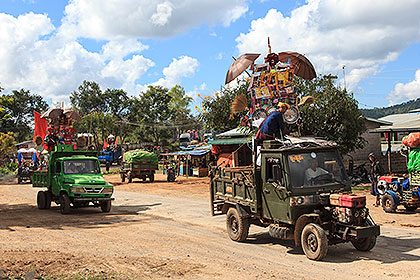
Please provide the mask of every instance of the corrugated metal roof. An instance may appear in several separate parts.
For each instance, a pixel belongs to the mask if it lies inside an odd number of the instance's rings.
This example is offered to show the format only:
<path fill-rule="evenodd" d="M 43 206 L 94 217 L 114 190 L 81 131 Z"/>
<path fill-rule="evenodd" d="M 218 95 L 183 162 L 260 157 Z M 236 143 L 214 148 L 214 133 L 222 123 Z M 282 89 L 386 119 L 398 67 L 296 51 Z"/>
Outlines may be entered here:
<path fill-rule="evenodd" d="M 420 113 L 416 112 L 411 112 L 413 113 L 396 114 L 383 117 L 378 120 L 383 121 L 390 122 L 393 124 L 390 126 L 382 126 L 375 131 L 394 131 L 398 130 L 403 131 L 408 131 L 411 129 L 420 129 Z"/>
<path fill-rule="evenodd" d="M 236 128 L 216 135 L 216 137 L 242 137 L 250 135 L 251 134 L 244 133 L 244 128 Z"/>

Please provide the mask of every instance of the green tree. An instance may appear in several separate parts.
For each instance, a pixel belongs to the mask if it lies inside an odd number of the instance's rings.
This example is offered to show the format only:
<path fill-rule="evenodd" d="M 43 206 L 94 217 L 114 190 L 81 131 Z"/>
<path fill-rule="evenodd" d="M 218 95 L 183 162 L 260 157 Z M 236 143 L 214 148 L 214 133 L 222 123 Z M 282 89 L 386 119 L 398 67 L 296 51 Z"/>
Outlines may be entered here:
<path fill-rule="evenodd" d="M 310 95 L 316 98 L 315 104 L 302 106 L 301 110 L 303 122 L 302 131 L 302 135 L 313 135 L 326 138 L 326 139 L 336 141 L 340 146 L 340 150 L 344 155 L 358 148 L 362 148 L 364 144 L 365 140 L 361 137 L 362 133 L 366 131 L 365 122 L 358 107 L 358 102 L 354 99 L 353 94 L 337 87 L 331 78 L 323 76 L 310 81 L 298 78 L 295 79 L 295 85 L 301 97 Z"/>
<path fill-rule="evenodd" d="M 35 94 L 31 94 L 29 90 L 20 89 L 22 90 L 13 90 L 11 94 L 7 95 L 0 95 L 0 108 L 1 125 L 0 132 L 14 132 L 16 140 L 20 142 L 32 137 L 32 129 L 31 124 L 34 118 L 33 110 L 37 111 L 41 113 L 47 109 L 48 105 L 45 101 L 42 96 Z"/>
<path fill-rule="evenodd" d="M 79 132 L 91 132 L 94 136 L 96 146 L 99 150 L 109 134 L 120 136 L 123 142 L 129 130 L 121 122 L 128 114 L 128 108 L 130 103 L 130 99 L 125 91 L 118 89 L 108 89 L 102 91 L 99 84 L 93 81 L 83 81 L 82 85 L 78 86 L 78 90 L 71 93 L 70 99 L 72 106 L 82 117 L 82 121 L 75 124 L 76 130 Z"/>
<path fill-rule="evenodd" d="M 10 154 L 14 153 L 16 151 L 14 135 L 13 132 L 10 132 L 6 133 L 0 132 L 0 155 L 3 157 Z"/>
<path fill-rule="evenodd" d="M 247 90 L 248 86 L 248 83 L 243 83 L 238 86 L 231 88 L 225 87 L 218 93 L 212 98 L 204 98 L 202 103 L 202 107 L 201 111 L 199 115 L 199 119 L 204 123 L 206 129 L 214 131 L 223 132 L 234 128 L 239 126 L 240 114 L 233 115 L 231 111 L 231 105 L 236 96 L 243 94 L 249 99 L 249 94 Z"/>

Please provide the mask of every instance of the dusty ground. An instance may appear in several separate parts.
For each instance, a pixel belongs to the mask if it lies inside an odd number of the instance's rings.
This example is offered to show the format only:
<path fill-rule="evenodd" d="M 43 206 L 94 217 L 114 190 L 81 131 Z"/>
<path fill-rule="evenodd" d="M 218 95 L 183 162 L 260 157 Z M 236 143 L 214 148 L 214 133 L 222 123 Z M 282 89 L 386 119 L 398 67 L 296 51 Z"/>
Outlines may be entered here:
<path fill-rule="evenodd" d="M 211 217 L 209 213 L 208 192 L 208 179 L 188 178 L 178 178 L 176 183 L 166 183 L 162 175 L 158 175 L 154 183 L 136 181 L 130 184 L 121 183 L 118 175 L 110 175 L 105 178 L 116 186 L 115 201 L 111 213 L 102 213 L 96 208 L 76 209 L 69 215 L 62 216 L 55 205 L 49 210 L 37 210 L 36 205 L 36 191 L 29 185 L 18 185 L 11 183 L 0 185 L 0 270 L 2 276 L 45 276 L 70 279 L 90 276 L 96 279 L 151 279 L 174 278 L 197 279 L 235 279 L 264 279 L 271 278 L 330 279 L 339 277 L 343 279 L 417 279 L 420 262 L 420 212 L 410 213 L 385 214 L 381 208 L 369 207 L 374 219 L 382 226 L 382 234 L 378 239 L 377 245 L 370 253 L 357 252 L 350 244 L 331 246 L 325 260 L 321 262 L 310 261 L 288 241 L 279 241 L 268 236 L 266 230 L 253 226 L 249 240 L 245 243 L 231 242 L 225 232 L 224 216 Z M 369 205 L 373 204 L 373 198 L 369 196 Z"/>

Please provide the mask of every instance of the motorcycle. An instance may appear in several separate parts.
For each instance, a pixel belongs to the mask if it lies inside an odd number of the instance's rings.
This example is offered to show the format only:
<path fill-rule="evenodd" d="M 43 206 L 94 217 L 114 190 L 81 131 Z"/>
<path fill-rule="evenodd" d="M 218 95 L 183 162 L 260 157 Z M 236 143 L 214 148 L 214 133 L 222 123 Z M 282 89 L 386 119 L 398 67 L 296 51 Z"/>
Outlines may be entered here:
<path fill-rule="evenodd" d="M 166 171 L 167 177 L 167 182 L 174 182 L 176 177 L 174 168 L 172 167 L 168 167 Z"/>

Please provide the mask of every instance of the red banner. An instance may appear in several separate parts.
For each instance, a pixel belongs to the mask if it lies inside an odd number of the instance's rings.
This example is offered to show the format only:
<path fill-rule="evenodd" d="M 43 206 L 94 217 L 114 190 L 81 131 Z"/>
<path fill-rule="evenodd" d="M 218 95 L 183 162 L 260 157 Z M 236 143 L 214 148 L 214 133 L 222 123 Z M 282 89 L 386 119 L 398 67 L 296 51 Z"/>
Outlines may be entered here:
<path fill-rule="evenodd" d="M 33 141 L 35 142 L 36 137 L 39 136 L 41 137 L 44 142 L 45 137 L 47 134 L 47 120 L 43 118 L 40 118 L 41 114 L 35 111 L 34 112 L 34 117 L 35 125 Z"/>

